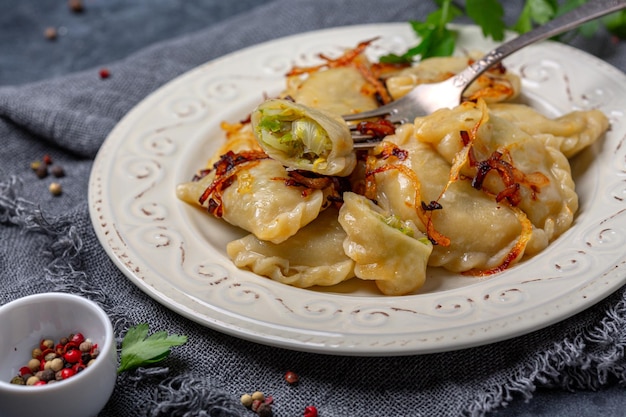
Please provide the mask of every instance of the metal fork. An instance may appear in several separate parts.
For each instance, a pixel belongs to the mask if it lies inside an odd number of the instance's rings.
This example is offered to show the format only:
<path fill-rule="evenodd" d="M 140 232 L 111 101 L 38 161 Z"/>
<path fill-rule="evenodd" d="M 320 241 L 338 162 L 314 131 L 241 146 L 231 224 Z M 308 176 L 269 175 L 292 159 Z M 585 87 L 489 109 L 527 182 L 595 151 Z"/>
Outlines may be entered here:
<path fill-rule="evenodd" d="M 586 22 L 616 11 L 626 8 L 626 0 L 590 0 L 589 2 L 503 44 L 494 49 L 456 75 L 443 82 L 418 85 L 407 94 L 399 99 L 371 111 L 345 115 L 343 119 L 348 122 L 384 117 L 393 124 L 400 124 L 411 122 L 414 118 L 429 114 L 440 108 L 450 108 L 458 105 L 461 101 L 463 92 L 474 80 L 491 67 L 518 50 L 528 45 L 562 33 L 575 28 Z M 359 134 L 356 123 L 350 123 L 355 148 L 366 148 L 374 146 L 379 140 L 369 135 Z"/>

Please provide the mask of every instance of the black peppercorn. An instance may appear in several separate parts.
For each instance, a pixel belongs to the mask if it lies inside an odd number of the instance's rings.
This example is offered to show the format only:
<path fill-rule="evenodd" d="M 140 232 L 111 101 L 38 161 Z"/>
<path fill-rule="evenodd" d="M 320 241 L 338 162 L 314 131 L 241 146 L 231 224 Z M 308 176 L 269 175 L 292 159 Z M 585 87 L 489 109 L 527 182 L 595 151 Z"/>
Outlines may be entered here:
<path fill-rule="evenodd" d="M 48 175 L 48 168 L 46 164 L 41 164 L 36 168 L 35 172 L 38 178 L 42 179 L 47 177 Z"/>
<path fill-rule="evenodd" d="M 65 173 L 64 168 L 58 165 L 54 165 L 50 168 L 50 173 L 51 171 L 52 175 L 58 178 L 64 177 L 65 175 Z"/>
<path fill-rule="evenodd" d="M 16 376 L 12 378 L 10 382 L 11 384 L 20 385 L 25 385 L 25 381 L 24 381 L 23 377 L 19 376 Z"/>
<path fill-rule="evenodd" d="M 40 371 L 41 373 L 39 377 L 42 380 L 47 382 L 51 380 L 55 379 L 55 373 L 53 370 L 49 369 L 46 369 L 48 370 Z"/>

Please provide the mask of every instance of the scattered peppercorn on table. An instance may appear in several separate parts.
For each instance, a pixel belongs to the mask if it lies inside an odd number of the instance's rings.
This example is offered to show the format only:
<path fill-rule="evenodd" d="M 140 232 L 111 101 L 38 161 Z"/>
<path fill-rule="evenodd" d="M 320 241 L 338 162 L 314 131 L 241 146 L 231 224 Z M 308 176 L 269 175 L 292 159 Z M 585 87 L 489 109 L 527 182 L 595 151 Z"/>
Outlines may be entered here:
<path fill-rule="evenodd" d="M 568 319 L 546 327 L 518 337 L 478 347 L 421 355 L 339 356 L 285 349 L 280 340 L 262 345 L 200 324 L 190 311 L 170 309 L 127 278 L 122 269 L 141 275 L 141 267 L 130 260 L 122 267 L 111 260 L 111 251 L 124 255 L 124 236 L 119 247 L 104 247 L 96 235 L 89 210 L 89 179 L 96 153 L 109 151 L 103 144 L 107 136 L 138 103 L 176 77 L 204 63 L 262 42 L 309 31 L 353 25 L 422 20 L 437 8 L 435 2 L 400 0 L 258 0 L 187 2 L 180 0 L 138 0 L 134 2 L 25 0 L 18 3 L 2 0 L 0 43 L 0 305 L 30 294 L 53 291 L 79 294 L 99 304 L 109 314 L 120 349 L 127 331 L 141 324 L 143 338 L 149 334 L 186 336 L 150 364 L 118 372 L 116 390 L 98 417 L 195 415 L 264 416 L 419 416 L 426 415 L 571 416 L 622 415 L 626 402 L 619 384 L 626 383 L 622 370 L 626 363 L 621 346 L 626 334 L 625 292 L 623 288 Z M 19 365 L 21 375 L 2 375 L 2 381 L 32 385 L 56 380 L 88 363 L 98 350 L 88 345 L 89 329 L 76 329 L 75 335 L 50 335 L 61 340 L 46 341 Z M 622 71 L 626 68 L 626 45 L 601 31 L 590 38 L 575 38 L 573 44 Z M 124 201 L 107 201 L 102 204 L 123 205 L 152 217 L 156 228 L 136 226 L 136 232 L 146 244 L 178 245 L 177 236 L 159 225 L 159 206 L 133 206 L 139 196 L 130 194 Z M 151 154 L 172 152 L 176 145 L 166 129 L 156 132 L 144 160 L 125 159 L 131 176 L 149 175 L 158 168 L 150 161 Z M 162 112 L 178 112 L 181 118 L 203 109 L 203 101 L 183 100 Z M 520 0 L 502 2 L 505 21 L 513 25 L 525 3 Z M 208 83 L 193 86 L 206 97 L 219 93 L 234 99 L 238 93 L 236 85 L 227 91 L 212 91 Z M 319 316 L 341 311 L 341 305 L 317 305 Z M 47 356 L 48 343 L 70 347 L 61 355 Z M 293 65 L 267 55 L 268 68 Z M 626 200 L 624 187 L 610 191 L 615 199 Z M 617 109 L 608 117 L 615 123 L 620 122 L 623 109 Z M 528 77 L 542 78 L 533 65 L 527 65 Z M 243 309 L 252 293 L 236 295 Z M 623 236 L 604 237 L 621 241 L 613 250 L 623 252 Z M 212 289 L 204 283 L 194 283 L 199 293 Z M 207 79 L 222 76 L 205 67 Z M 179 264 L 188 249 L 179 244 Z M 626 220 L 620 213 L 615 220 L 623 228 Z M 607 98 L 588 95 L 587 102 Z M 340 48 L 354 47 L 337 39 Z M 453 305 L 472 301 L 450 300 Z M 211 269 L 206 276 L 222 273 Z M 378 36 L 373 25 L 370 37 Z M 121 129 L 133 128 L 121 122 Z"/>

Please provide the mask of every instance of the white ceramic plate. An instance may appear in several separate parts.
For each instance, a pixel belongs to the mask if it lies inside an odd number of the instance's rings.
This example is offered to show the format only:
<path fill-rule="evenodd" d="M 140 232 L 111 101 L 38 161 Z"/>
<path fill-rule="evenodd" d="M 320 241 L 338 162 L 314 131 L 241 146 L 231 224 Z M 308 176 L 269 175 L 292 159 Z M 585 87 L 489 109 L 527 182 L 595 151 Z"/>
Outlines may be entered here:
<path fill-rule="evenodd" d="M 352 282 L 325 290 L 293 288 L 233 267 L 225 252 L 226 243 L 244 233 L 175 199 L 176 184 L 189 180 L 222 141 L 219 123 L 241 121 L 265 96 L 277 94 L 283 87 L 284 75 L 292 66 L 318 63 L 317 53 L 339 54 L 342 49 L 375 36 L 381 37 L 368 52 L 374 57 L 390 51 L 400 53 L 416 42 L 408 23 L 344 27 L 298 35 L 251 47 L 198 67 L 165 85 L 138 105 L 112 131 L 97 156 L 90 179 L 89 202 L 93 225 L 104 248 L 123 273 L 147 294 L 178 313 L 207 326 L 235 336 L 270 345 L 298 350 L 349 355 L 403 355 L 460 349 L 510 338 L 550 325 L 589 307 L 626 283 L 625 259 L 626 227 L 626 125 L 623 112 L 626 107 L 626 77 L 620 71 L 589 55 L 561 44 L 547 43 L 529 47 L 506 60 L 507 68 L 522 75 L 525 99 L 551 116 L 575 109 L 601 108 L 609 117 L 613 126 L 605 139 L 580 155 L 572 163 L 581 205 L 573 227 L 541 254 L 505 272 L 486 279 L 467 277 L 431 269 L 426 287 L 420 295 L 388 297 L 378 295 L 367 286 Z M 495 45 L 483 40 L 476 27 L 460 27 L 459 50 L 487 50 Z"/>

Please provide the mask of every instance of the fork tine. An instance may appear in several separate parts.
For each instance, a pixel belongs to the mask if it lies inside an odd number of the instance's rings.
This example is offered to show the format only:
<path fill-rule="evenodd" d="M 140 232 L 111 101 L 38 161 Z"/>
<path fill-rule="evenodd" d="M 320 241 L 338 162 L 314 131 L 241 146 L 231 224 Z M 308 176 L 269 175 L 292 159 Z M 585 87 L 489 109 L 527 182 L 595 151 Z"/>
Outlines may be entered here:
<path fill-rule="evenodd" d="M 382 118 L 396 125 L 402 124 L 409 121 L 407 117 L 403 116 L 399 110 L 398 105 L 407 100 L 400 99 L 372 110 L 353 114 L 342 115 L 342 118 L 348 123 L 355 148 L 369 148 L 374 146 L 382 139 L 371 135 L 364 134 L 359 131 L 359 122 L 366 121 L 369 119 L 378 119 Z"/>
<path fill-rule="evenodd" d="M 356 150 L 358 150 L 369 149 L 375 147 L 379 142 L 380 144 L 380 140 L 372 140 L 368 141 L 355 142 L 352 147 Z"/>
<path fill-rule="evenodd" d="M 356 149 L 358 147 L 365 148 L 373 146 L 378 142 L 382 141 L 382 137 L 377 136 L 363 133 L 360 128 L 361 122 L 364 122 L 366 120 L 355 120 L 354 122 L 348 123 L 348 126 Z M 391 116 L 383 118 L 396 126 L 402 125 L 407 122 L 406 118 L 392 114 Z M 356 146 L 357 142 L 362 144 L 360 146 Z"/>
<path fill-rule="evenodd" d="M 358 133 L 354 133 L 351 135 L 354 142 L 362 142 L 373 139 L 375 138 L 371 135 L 367 135 Z"/>
<path fill-rule="evenodd" d="M 388 115 L 393 113 L 393 108 L 387 106 L 383 106 L 376 109 L 369 111 L 352 114 L 343 115 L 342 118 L 346 121 L 357 121 L 365 119 L 380 117 Z"/>

